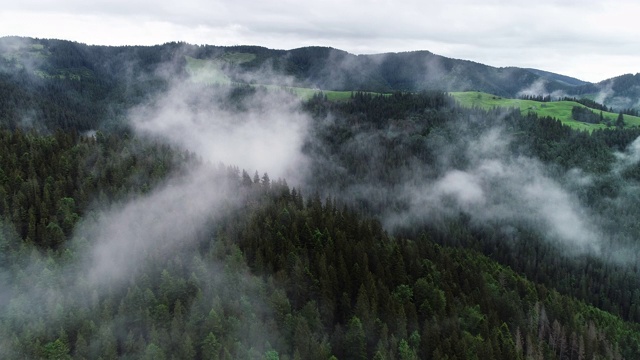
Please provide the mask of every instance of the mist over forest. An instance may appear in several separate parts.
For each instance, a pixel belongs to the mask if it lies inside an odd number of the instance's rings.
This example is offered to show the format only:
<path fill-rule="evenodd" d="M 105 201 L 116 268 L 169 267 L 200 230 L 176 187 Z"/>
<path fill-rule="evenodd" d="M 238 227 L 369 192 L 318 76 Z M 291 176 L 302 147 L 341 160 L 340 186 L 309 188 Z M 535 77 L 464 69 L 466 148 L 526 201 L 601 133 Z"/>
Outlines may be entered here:
<path fill-rule="evenodd" d="M 592 96 L 583 102 L 626 113 L 638 107 L 633 90 L 637 76 L 630 75 L 592 84 L 535 69 L 497 68 L 423 52 L 356 56 L 334 49 L 312 47 L 285 51 L 254 47 L 217 47 L 172 43 L 150 47 L 101 47 L 47 39 L 0 38 L 0 358 L 11 359 L 636 359 L 640 354 L 640 280 L 639 267 L 640 128 L 624 123 L 591 131 L 579 130 L 558 119 L 506 107 L 463 107 L 449 92 L 479 90 L 501 97 Z"/>

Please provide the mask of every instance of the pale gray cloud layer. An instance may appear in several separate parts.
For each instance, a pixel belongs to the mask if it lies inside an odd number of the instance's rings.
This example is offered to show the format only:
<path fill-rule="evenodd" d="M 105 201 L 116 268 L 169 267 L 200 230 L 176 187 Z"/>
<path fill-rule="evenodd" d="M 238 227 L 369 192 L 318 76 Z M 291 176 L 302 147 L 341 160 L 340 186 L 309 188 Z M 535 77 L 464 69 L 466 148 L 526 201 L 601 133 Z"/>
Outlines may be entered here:
<path fill-rule="evenodd" d="M 0 35 L 15 35 L 67 39 L 92 44 L 123 45 L 150 45 L 173 41 L 184 41 L 197 44 L 228 45 L 250 44 L 282 49 L 314 45 L 330 46 L 358 54 L 420 50 L 427 50 L 446 56 L 471 60 L 495 66 L 532 67 L 576 77 L 588 81 L 598 81 L 626 73 L 640 72 L 640 48 L 637 43 L 638 32 L 634 17 L 640 13 L 640 2 L 620 0 L 609 1 L 501 0 L 474 1 L 470 0 L 393 1 L 383 0 L 331 0 L 314 2 L 238 0 L 131 1 L 23 0 L 4 5 L 0 17 Z"/>

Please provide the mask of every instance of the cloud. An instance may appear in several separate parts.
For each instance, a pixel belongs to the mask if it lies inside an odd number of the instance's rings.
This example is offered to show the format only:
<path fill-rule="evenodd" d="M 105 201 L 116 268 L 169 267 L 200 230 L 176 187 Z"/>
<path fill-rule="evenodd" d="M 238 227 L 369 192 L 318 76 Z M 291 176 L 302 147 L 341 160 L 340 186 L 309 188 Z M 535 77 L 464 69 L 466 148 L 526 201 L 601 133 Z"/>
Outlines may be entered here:
<path fill-rule="evenodd" d="M 87 280 L 93 283 L 118 282 L 138 269 L 150 252 L 172 253 L 176 247 L 183 247 L 197 240 L 201 231 L 208 225 L 220 218 L 222 209 L 231 209 L 240 202 L 240 193 L 233 190 L 232 185 L 215 170 L 202 166 L 172 180 L 150 194 L 121 205 L 117 205 L 106 211 L 95 214 L 79 226 L 74 235 L 91 241 L 92 249 L 88 257 Z"/>
<path fill-rule="evenodd" d="M 386 222 L 391 227 L 422 222 L 430 222 L 434 219 L 439 219 L 444 213 L 454 217 L 461 212 L 467 214 L 475 226 L 484 226 L 490 224 L 501 226 L 514 225 L 533 227 L 543 234 L 549 239 L 564 247 L 573 249 L 576 253 L 598 251 L 600 246 L 599 229 L 592 225 L 591 216 L 576 197 L 560 183 L 548 175 L 543 164 L 533 158 L 510 155 L 507 136 L 497 129 L 493 129 L 474 140 L 467 139 L 464 151 L 469 160 L 468 165 L 461 169 L 450 168 L 433 181 L 409 182 L 404 189 L 404 198 L 413 199 L 405 212 L 389 215 Z M 458 146 L 466 141 L 458 139 Z"/>
<path fill-rule="evenodd" d="M 0 318 L 15 325 L 10 330 L 35 332 L 40 340 L 52 341 L 56 329 L 77 329 L 91 320 L 92 329 L 82 333 L 94 357 L 106 338 L 123 342 L 132 331 L 137 336 L 148 336 L 160 323 L 149 318 L 156 310 L 156 297 L 160 299 L 166 269 L 170 282 L 173 276 L 182 281 L 189 279 L 190 286 L 197 286 L 200 296 L 181 295 L 184 317 L 197 316 L 208 321 L 209 310 L 230 311 L 236 314 L 224 329 L 224 336 L 242 339 L 242 345 L 250 345 L 253 352 L 263 352 L 270 342 L 274 344 L 280 334 L 272 325 L 267 331 L 265 323 L 274 316 L 265 296 L 266 284 L 258 277 L 251 275 L 242 256 L 212 256 L 217 240 L 212 229 L 244 201 L 243 192 L 228 179 L 224 170 L 202 165 L 171 179 L 150 193 L 87 215 L 74 231 L 73 238 L 67 244 L 69 253 L 63 251 L 66 260 L 53 261 L 35 249 L 14 254 L 12 267 L 0 265 Z M 29 356 L 10 335 L 0 341 L 0 356 L 9 358 Z M 124 325 L 135 321 L 138 314 L 146 311 L 146 320 L 130 328 Z M 211 247 L 209 255 L 198 250 L 204 246 Z M 106 316 L 91 316 L 87 312 L 105 312 Z M 142 356 L 127 348 L 128 356 Z M 191 338 L 196 344 L 204 338 Z M 76 338 L 75 330 L 67 335 Z M 173 286 L 181 286 L 174 279 Z"/>
<path fill-rule="evenodd" d="M 203 158 L 202 164 L 185 164 L 181 173 L 174 174 L 148 193 L 87 213 L 77 226 L 68 245 L 73 258 L 57 264 L 33 250 L 31 256 L 19 256 L 17 270 L 0 267 L 0 317 L 18 322 L 30 330 L 36 322 L 49 329 L 56 329 L 66 316 L 65 309 L 87 309 L 100 312 L 104 299 L 116 298 L 131 289 L 142 274 L 159 277 L 158 270 L 181 253 L 188 253 L 180 266 L 170 268 L 171 272 L 183 270 L 203 293 L 187 311 L 200 311 L 214 307 L 232 308 L 241 315 L 235 317 L 234 328 L 224 331 L 241 333 L 245 344 L 251 344 L 253 352 L 277 341 L 277 330 L 263 328 L 273 314 L 264 297 L 266 286 L 260 278 L 251 275 L 242 258 L 233 253 L 224 259 L 189 251 L 207 245 L 213 248 L 217 240 L 213 229 L 244 202 L 250 193 L 237 185 L 237 179 L 229 179 L 226 167 L 216 164 L 222 162 L 270 173 L 271 177 L 289 175 L 294 177 L 304 171 L 300 153 L 308 118 L 298 110 L 296 99 L 286 92 L 274 91 L 255 91 L 251 88 L 231 88 L 172 82 L 171 88 L 130 112 L 131 123 L 140 134 L 196 152 Z M 102 332 L 124 338 L 127 330 L 118 328 L 119 319 L 114 317 L 98 321 L 89 341 L 96 343 L 103 337 Z M 0 356 L 17 356 L 23 354 L 13 344 L 0 340 Z M 234 92 L 239 89 L 248 93 L 241 96 Z M 250 315 L 263 320 L 248 319 Z"/>
<path fill-rule="evenodd" d="M 0 19 L 9 33 L 1 34 L 64 38 L 92 44 L 156 44 L 171 41 L 185 41 L 198 44 L 231 45 L 252 44 L 281 49 L 315 45 L 329 46 L 355 53 L 377 53 L 418 50 L 428 50 L 444 56 L 467 59 L 495 66 L 515 66 L 537 68 L 564 74 L 595 82 L 624 73 L 637 73 L 638 53 L 634 46 L 636 37 L 633 26 L 610 27 L 610 23 L 633 24 L 633 14 L 640 12 L 640 5 L 626 1 L 616 1 L 605 6 L 597 2 L 589 2 L 571 7 L 572 2 L 540 1 L 534 3 L 495 1 L 474 2 L 469 0 L 453 2 L 441 0 L 428 2 L 408 1 L 399 6 L 388 1 L 331 1 L 311 3 L 280 2 L 266 4 L 255 0 L 206 2 L 190 0 L 178 3 L 165 1 L 110 2 L 50 1 L 46 2 L 24 1 L 7 4 Z"/>
<path fill-rule="evenodd" d="M 597 103 L 604 104 L 607 99 L 611 98 L 615 93 L 613 89 L 613 87 L 615 80 L 611 80 L 606 82 L 603 88 L 602 86 L 599 91 L 596 95 L 594 99 Z"/>
<path fill-rule="evenodd" d="M 550 96 L 553 100 L 565 97 L 568 94 L 562 90 L 557 90 L 550 92 L 547 89 L 547 80 L 543 78 L 539 78 L 533 82 L 530 86 L 519 91 L 516 95 L 517 97 L 528 96 L 544 96 L 542 97 Z"/>
<path fill-rule="evenodd" d="M 306 171 L 306 158 L 301 154 L 309 118 L 299 109 L 299 100 L 287 92 L 276 90 L 256 89 L 251 87 L 217 86 L 170 80 L 171 87 L 148 102 L 137 106 L 129 112 L 129 121 L 138 133 L 195 153 L 204 160 L 205 164 L 237 166 L 251 174 L 255 172 L 267 173 L 273 178 L 284 178 L 295 183 Z M 218 216 L 221 208 L 230 209 L 238 202 L 238 194 L 227 181 L 208 166 L 201 166 L 171 180 L 151 194 L 100 215 L 98 219 L 81 227 L 79 233 L 88 238 L 96 238 L 91 274 L 94 278 L 106 275 L 118 277 L 120 272 L 127 272 L 126 264 L 138 264 L 138 257 L 146 253 L 150 247 L 165 247 L 168 252 L 176 243 L 181 244 L 195 238 L 198 231 Z"/>
<path fill-rule="evenodd" d="M 601 254 L 603 237 L 599 216 L 584 205 L 574 189 L 583 186 L 590 186 L 593 180 L 578 169 L 560 175 L 538 160 L 519 151 L 514 153 L 514 140 L 502 129 L 500 118 L 478 118 L 466 115 L 430 129 L 412 123 L 412 119 L 398 120 L 380 128 L 363 126 L 338 144 L 314 144 L 320 150 L 315 150 L 312 167 L 328 173 L 341 174 L 337 185 L 329 179 L 311 179 L 310 183 L 318 183 L 317 189 L 337 198 L 359 206 L 379 217 L 385 228 L 391 232 L 414 231 L 424 226 L 439 227 L 464 213 L 473 228 L 506 231 L 513 228 L 529 229 L 550 243 L 575 254 Z M 420 147 L 420 158 L 407 155 L 405 151 L 416 146 Z M 339 126 L 340 118 L 325 125 L 331 127 Z M 390 161 L 400 161 L 402 164 L 389 165 Z"/>
<path fill-rule="evenodd" d="M 518 97 L 523 96 L 545 96 L 549 94 L 546 88 L 547 81 L 544 79 L 539 79 L 535 81 L 527 88 L 520 90 L 517 94 Z"/>
<path fill-rule="evenodd" d="M 276 90 L 272 91 L 252 88 L 235 88 L 204 86 L 188 83 L 176 83 L 169 91 L 163 94 L 152 103 L 143 105 L 131 110 L 131 122 L 138 133 L 157 137 L 194 152 L 213 163 L 233 164 L 252 173 L 256 171 L 267 172 L 274 178 L 280 177 L 295 180 L 300 172 L 304 171 L 305 163 L 301 151 L 309 119 L 299 108 L 299 100 L 287 93 Z M 233 92 L 247 92 L 232 100 Z M 229 108 L 225 101 L 236 101 L 237 105 Z"/>
<path fill-rule="evenodd" d="M 616 152 L 615 155 L 617 160 L 616 164 L 617 166 L 613 168 L 618 172 L 623 169 L 627 168 L 631 166 L 636 165 L 640 162 L 640 138 L 637 138 L 630 144 L 624 152 Z"/>
<path fill-rule="evenodd" d="M 477 179 L 470 174 L 462 171 L 454 170 L 446 174 L 445 174 L 443 178 L 434 184 L 434 191 L 444 197 L 452 196 L 458 204 L 465 208 L 469 209 L 473 206 L 481 206 L 485 201 L 485 193 Z"/>

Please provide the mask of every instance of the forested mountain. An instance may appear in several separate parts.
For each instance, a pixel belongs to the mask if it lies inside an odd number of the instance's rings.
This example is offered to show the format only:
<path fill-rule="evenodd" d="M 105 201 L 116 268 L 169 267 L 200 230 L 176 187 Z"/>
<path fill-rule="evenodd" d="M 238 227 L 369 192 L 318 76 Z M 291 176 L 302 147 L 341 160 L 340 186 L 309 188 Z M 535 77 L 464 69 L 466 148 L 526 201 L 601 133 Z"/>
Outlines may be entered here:
<path fill-rule="evenodd" d="M 57 117 L 66 126 L 77 128 L 93 128 L 106 122 L 112 122 L 120 115 L 112 104 L 130 104 L 167 85 L 163 80 L 168 75 L 175 77 L 187 76 L 187 59 L 196 59 L 208 62 L 228 80 L 233 82 L 272 85 L 284 85 L 328 90 L 365 91 L 382 92 L 435 90 L 448 91 L 480 91 L 506 97 L 516 97 L 522 94 L 530 95 L 589 96 L 617 110 L 638 107 L 632 99 L 637 96 L 635 76 L 625 75 L 594 84 L 540 70 L 511 67 L 497 68 L 469 61 L 448 58 L 425 51 L 371 55 L 354 55 L 340 50 L 323 47 L 308 47 L 290 50 L 275 50 L 254 46 L 238 46 L 224 47 L 207 45 L 199 46 L 182 43 L 170 43 L 154 46 L 124 46 L 120 47 L 94 46 L 59 40 L 5 37 L 0 39 L 0 84 L 5 111 L 26 121 L 30 118 L 45 116 L 37 113 L 25 116 L 24 111 L 36 104 L 46 104 L 50 107 L 64 105 L 64 110 L 60 109 L 44 118 L 46 123 Z M 26 87 L 32 89 L 27 93 L 23 92 Z"/>
<path fill-rule="evenodd" d="M 150 96 L 156 91 L 166 89 L 167 79 L 157 76 L 164 71 L 177 79 L 184 74 L 184 58 L 174 55 L 182 47 L 176 43 L 150 47 L 92 47 L 67 41 L 5 37 L 0 40 L 0 119 L 11 128 L 21 125 L 68 129 L 83 131 L 117 127 L 122 124 L 123 110 Z"/>
<path fill-rule="evenodd" d="M 566 84 L 572 86 L 580 86 L 589 84 L 588 82 L 567 76 L 559 74 L 552 73 L 547 71 L 536 69 L 528 68 L 528 70 L 546 79 Z"/>
<path fill-rule="evenodd" d="M 593 93 L 597 94 L 597 101 L 620 110 L 629 109 L 638 109 L 640 105 L 637 100 L 640 98 L 640 74 L 626 74 L 609 79 L 604 80 L 596 84 L 589 84 L 581 87 L 580 91 L 584 93 Z"/>
<path fill-rule="evenodd" d="M 639 128 L 619 127 L 581 133 L 554 119 L 512 109 L 461 108 L 446 91 L 452 87 L 482 84 L 497 91 L 518 91 L 514 76 L 525 84 L 556 76 L 516 68 L 498 69 L 439 57 L 428 52 L 359 56 L 324 47 L 277 51 L 258 47 L 212 47 L 174 43 L 151 47 L 101 47 L 56 40 L 2 38 L 0 49 L 0 224 L 0 359 L 636 359 L 640 354 L 640 276 L 638 272 L 640 175 Z M 330 101 L 321 91 L 304 101 L 276 83 L 321 88 L 386 91 L 404 89 L 382 95 L 356 91 L 345 101 Z M 191 71 L 199 67 L 221 82 L 195 81 Z"/>
<path fill-rule="evenodd" d="M 321 200 L 317 195 L 304 198 L 299 189 L 290 189 L 284 180 L 269 181 L 268 176 L 252 177 L 234 167 L 213 169 L 231 182 L 234 194 L 247 200 L 170 253 L 152 245 L 143 256 L 143 266 L 114 283 L 84 275 L 86 250 L 96 246 L 92 237 L 66 239 L 78 221 L 92 211 L 85 199 L 97 196 L 102 207 L 125 196 L 141 197 L 149 188 L 134 185 L 141 180 L 153 187 L 166 171 L 177 171 L 179 164 L 199 162 L 169 148 L 114 137 L 87 139 L 61 133 L 48 136 L 3 132 L 3 170 L 16 156 L 27 160 L 13 167 L 15 176 L 24 176 L 24 181 L 3 180 L 4 203 L 2 240 L 4 297 L 0 317 L 3 358 L 297 358 L 304 359 L 343 358 L 489 358 L 493 359 L 544 358 L 635 358 L 640 338 L 639 326 L 586 304 L 592 296 L 602 298 L 618 312 L 624 304 L 624 292 L 614 297 L 614 283 L 636 275 L 617 273 L 615 267 L 604 269 L 596 259 L 588 262 L 594 271 L 582 274 L 580 267 L 534 237 L 517 245 L 518 251 L 506 248 L 502 238 L 488 239 L 468 225 L 453 219 L 448 231 L 427 226 L 420 235 L 391 237 L 377 220 L 367 219 L 340 204 L 340 199 Z M 586 294 L 567 295 L 575 290 L 556 269 L 587 278 Z M 484 248 L 505 260 L 533 267 L 520 274 L 480 254 Z M 125 157 L 109 165 L 122 151 L 136 149 L 137 157 Z M 78 163 L 78 168 L 59 166 L 57 157 Z M 633 283 L 615 289 L 633 291 Z M 527 280 L 529 270 L 539 284 Z M 60 154 L 47 162 L 46 154 Z"/>

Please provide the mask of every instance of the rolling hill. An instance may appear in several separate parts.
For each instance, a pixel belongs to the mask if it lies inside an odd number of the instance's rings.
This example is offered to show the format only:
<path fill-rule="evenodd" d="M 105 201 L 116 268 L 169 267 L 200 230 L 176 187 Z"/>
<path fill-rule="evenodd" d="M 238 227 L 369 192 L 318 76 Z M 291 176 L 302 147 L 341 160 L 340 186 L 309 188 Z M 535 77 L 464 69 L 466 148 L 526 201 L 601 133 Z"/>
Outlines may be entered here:
<path fill-rule="evenodd" d="M 336 49 L 324 47 L 308 47 L 289 50 L 275 50 L 257 46 L 237 46 L 225 47 L 209 45 L 200 46 L 183 43 L 169 43 L 153 46 L 92 46 L 63 40 L 5 37 L 0 39 L 0 73 L 4 78 L 3 82 L 15 83 L 19 81 L 59 81 L 55 87 L 62 87 L 68 98 L 77 98 L 77 91 L 82 91 L 82 97 L 103 98 L 119 98 L 120 102 L 134 101 L 146 86 L 150 88 L 157 87 L 164 77 L 186 76 L 195 68 L 218 72 L 213 79 L 243 83 L 287 86 L 338 91 L 367 91 L 378 92 L 440 90 L 452 92 L 467 91 L 479 91 L 512 98 L 533 88 L 542 95 L 553 93 L 580 96 L 589 96 L 608 106 L 635 107 L 639 91 L 638 76 L 625 75 L 595 84 L 541 70 L 512 67 L 497 68 L 470 61 L 448 58 L 426 51 L 419 51 L 370 55 L 355 55 Z"/>
<path fill-rule="evenodd" d="M 479 92 L 452 92 L 451 94 L 456 100 L 460 104 L 467 107 L 477 107 L 488 109 L 497 107 L 508 108 L 518 108 L 524 114 L 532 112 L 542 117 L 551 117 L 559 120 L 573 128 L 579 130 L 585 130 L 590 132 L 596 129 L 603 129 L 613 126 L 619 114 L 606 111 L 602 111 L 590 109 L 597 114 L 602 113 L 605 123 L 594 124 L 577 121 L 572 118 L 572 107 L 579 107 L 588 108 L 584 105 L 573 101 L 557 101 L 545 102 L 530 100 L 505 98 L 491 94 Z M 640 117 L 624 115 L 625 127 L 636 127 L 640 126 Z"/>

